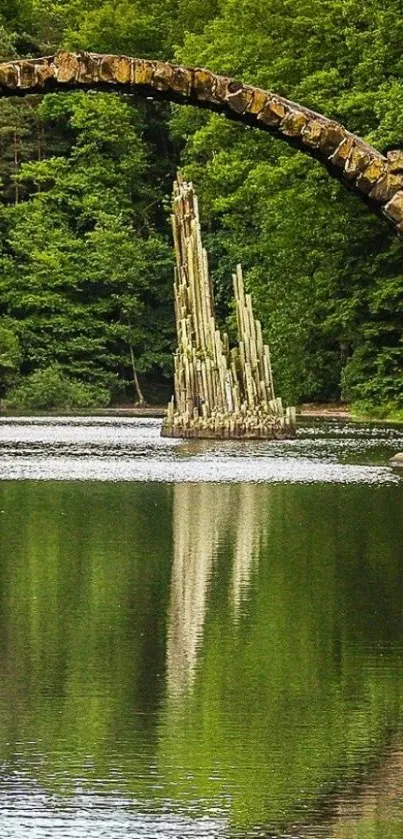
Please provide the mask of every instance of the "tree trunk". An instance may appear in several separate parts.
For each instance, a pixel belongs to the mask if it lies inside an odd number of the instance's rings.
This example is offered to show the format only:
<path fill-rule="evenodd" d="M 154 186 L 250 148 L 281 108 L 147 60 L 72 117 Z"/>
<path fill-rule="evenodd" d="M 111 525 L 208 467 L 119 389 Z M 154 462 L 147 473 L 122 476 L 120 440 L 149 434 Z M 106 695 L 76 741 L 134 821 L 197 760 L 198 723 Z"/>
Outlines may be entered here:
<path fill-rule="evenodd" d="M 129 344 L 131 360 L 133 375 L 133 381 L 137 397 L 137 404 L 141 407 L 145 406 L 145 401 L 140 385 L 136 368 L 133 347 L 130 340 Z"/>

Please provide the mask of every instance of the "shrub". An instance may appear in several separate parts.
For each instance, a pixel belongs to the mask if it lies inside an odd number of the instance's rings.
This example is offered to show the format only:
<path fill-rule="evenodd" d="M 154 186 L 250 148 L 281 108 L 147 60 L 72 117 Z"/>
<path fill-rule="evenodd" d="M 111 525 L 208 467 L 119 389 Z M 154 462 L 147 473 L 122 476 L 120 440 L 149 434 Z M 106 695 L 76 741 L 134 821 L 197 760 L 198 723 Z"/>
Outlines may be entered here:
<path fill-rule="evenodd" d="M 82 409 L 103 407 L 109 403 L 109 394 L 107 390 L 101 387 L 73 380 L 64 375 L 56 364 L 45 369 L 36 371 L 26 378 L 12 391 L 8 394 L 5 407 L 20 410 L 63 410 Z"/>
<path fill-rule="evenodd" d="M 1 326 L 0 329 L 0 393 L 3 394 L 12 384 L 18 375 L 20 360 L 20 349 L 18 337 L 8 328 Z"/>
<path fill-rule="evenodd" d="M 384 411 L 385 416 L 393 411 L 403 410 L 403 354 L 401 346 L 393 348 L 384 348 L 375 352 L 369 345 L 365 344 L 356 349 L 343 370 L 342 396 L 348 402 L 365 404 L 369 410 Z"/>
<path fill-rule="evenodd" d="M 374 405 L 373 403 L 363 400 L 355 401 L 351 406 L 352 413 L 356 418 L 363 419 L 370 419 L 387 420 L 397 422 L 403 422 L 403 409 L 399 405 L 399 404 L 393 401 L 379 405 Z"/>

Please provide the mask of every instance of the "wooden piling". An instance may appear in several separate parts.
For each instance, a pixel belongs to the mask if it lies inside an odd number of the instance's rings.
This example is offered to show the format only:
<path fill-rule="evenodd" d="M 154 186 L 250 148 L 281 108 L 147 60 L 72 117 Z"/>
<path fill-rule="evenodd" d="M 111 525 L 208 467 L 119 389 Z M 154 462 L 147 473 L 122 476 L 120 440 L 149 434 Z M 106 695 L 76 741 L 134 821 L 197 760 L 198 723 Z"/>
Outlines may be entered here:
<path fill-rule="evenodd" d="M 242 269 L 238 264 L 233 280 L 238 331 L 238 346 L 230 348 L 227 334 L 222 334 L 216 325 L 213 290 L 206 252 L 203 248 L 197 198 L 192 185 L 179 176 L 174 185 L 172 223 L 176 260 L 174 276 L 174 303 L 178 345 L 174 359 L 175 395 L 170 402 L 161 434 L 170 437 L 234 439 L 277 439 L 295 436 L 296 418 L 294 407 L 284 410 L 281 399 L 275 398 L 269 346 L 263 342 L 261 323 L 254 318 L 251 294 L 245 293 Z"/>

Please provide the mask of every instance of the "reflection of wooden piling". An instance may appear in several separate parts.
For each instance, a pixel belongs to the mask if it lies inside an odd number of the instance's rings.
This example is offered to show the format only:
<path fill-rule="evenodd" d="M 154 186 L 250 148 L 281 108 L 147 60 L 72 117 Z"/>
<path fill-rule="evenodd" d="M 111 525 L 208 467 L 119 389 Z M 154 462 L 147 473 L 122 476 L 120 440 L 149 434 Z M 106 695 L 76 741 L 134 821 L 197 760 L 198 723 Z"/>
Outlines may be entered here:
<path fill-rule="evenodd" d="M 225 438 L 257 438 L 276 439 L 295 435 L 295 408 L 284 410 L 280 399 L 275 399 L 269 347 L 263 343 L 261 324 L 254 318 L 251 295 L 245 293 L 241 265 L 237 266 L 233 279 L 239 340 L 238 345 L 230 350 L 228 336 L 222 335 L 216 324 L 212 283 L 209 272 L 207 254 L 202 245 L 197 199 L 192 186 L 179 177 L 174 187 L 172 225 L 176 256 L 174 295 L 178 345 L 175 357 L 175 394 L 169 406 L 162 432 L 164 436 Z"/>
<path fill-rule="evenodd" d="M 196 670 L 197 658 L 203 635 L 210 583 L 213 567 L 219 544 L 225 533 L 231 517 L 231 500 L 238 487 L 217 485 L 189 484 L 175 484 L 173 494 L 173 533 L 174 553 L 172 570 L 167 651 L 167 677 L 168 691 L 171 698 L 179 697 L 192 685 Z"/>
<path fill-rule="evenodd" d="M 237 509 L 236 521 L 231 524 L 235 533 L 233 553 L 233 560 L 230 598 L 233 606 L 234 619 L 238 620 L 242 604 L 248 592 L 254 568 L 257 565 L 262 544 L 266 539 L 268 523 L 268 515 L 270 495 L 270 490 L 267 485 L 262 485 L 257 488 L 254 484 L 240 483 L 237 487 L 237 492 L 232 492 L 235 499 L 235 505 L 232 509 Z"/>
<path fill-rule="evenodd" d="M 197 660 L 202 646 L 205 622 L 209 601 L 211 581 L 222 544 L 229 547 L 231 562 L 230 581 L 228 594 L 233 620 L 237 622 L 242 611 L 242 605 L 247 598 L 252 577 L 259 558 L 261 546 L 267 542 L 268 535 L 271 489 L 269 485 L 253 486 L 249 484 L 184 484 L 175 484 L 173 491 L 173 557 L 168 625 L 167 650 L 167 686 L 170 699 L 175 700 L 184 695 L 194 682 L 197 669 Z M 232 513 L 237 510 L 236 520 Z"/>

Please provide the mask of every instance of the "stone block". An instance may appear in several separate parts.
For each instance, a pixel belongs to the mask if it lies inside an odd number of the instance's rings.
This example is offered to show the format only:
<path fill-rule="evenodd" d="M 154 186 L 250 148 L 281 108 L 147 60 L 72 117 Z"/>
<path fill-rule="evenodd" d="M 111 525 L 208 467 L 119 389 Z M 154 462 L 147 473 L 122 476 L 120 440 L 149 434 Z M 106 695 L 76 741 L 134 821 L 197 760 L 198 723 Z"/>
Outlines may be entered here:
<path fill-rule="evenodd" d="M 179 66 L 173 66 L 173 75 L 171 85 L 172 90 L 184 96 L 189 96 L 191 90 L 192 80 L 192 71 L 188 68 L 183 67 Z"/>
<path fill-rule="evenodd" d="M 94 56 L 89 53 L 82 53 L 78 55 L 78 70 L 77 81 L 82 84 L 90 84 L 99 80 L 99 76 L 101 60 L 101 56 L 95 55 Z"/>
<path fill-rule="evenodd" d="M 289 109 L 281 100 L 274 96 L 269 96 L 264 107 L 258 116 L 258 120 L 264 124 L 273 127 L 279 126 L 286 116 L 289 111 Z"/>
<path fill-rule="evenodd" d="M 98 72 L 99 80 L 102 82 L 121 84 L 127 84 L 131 82 L 132 66 L 131 59 L 124 56 L 103 55 L 98 66 Z"/>
<path fill-rule="evenodd" d="M 144 59 L 135 59 L 134 74 L 134 84 L 141 86 L 151 86 L 153 76 L 156 62 L 150 60 Z"/>
<path fill-rule="evenodd" d="M 369 194 L 372 189 L 378 180 L 386 173 L 387 169 L 386 159 L 380 158 L 373 158 L 357 179 L 356 184 L 359 190 L 365 194 Z"/>
<path fill-rule="evenodd" d="M 305 125 L 302 130 L 301 134 L 302 140 L 304 144 L 309 146 L 315 148 L 319 147 L 322 140 L 325 129 L 324 124 L 316 119 L 310 119 Z"/>
<path fill-rule="evenodd" d="M 230 82 L 226 99 L 228 105 L 235 113 L 242 114 L 247 110 L 249 105 L 253 102 L 253 88 L 247 86 L 239 85 L 235 82 Z M 233 89 L 236 85 L 237 87 Z"/>
<path fill-rule="evenodd" d="M 370 161 L 370 153 L 360 146 L 358 143 L 354 143 L 345 164 L 344 171 L 346 177 L 353 179 L 357 178 L 360 173 L 367 167 Z"/>
<path fill-rule="evenodd" d="M 388 168 L 389 172 L 394 173 L 403 173 L 403 150 L 398 149 L 387 152 L 387 156 Z"/>
<path fill-rule="evenodd" d="M 257 115 L 262 111 L 268 101 L 269 95 L 266 91 L 258 88 L 253 88 L 253 95 L 251 100 L 247 107 L 247 111 L 252 114 Z"/>
<path fill-rule="evenodd" d="M 388 203 L 384 206 L 383 211 L 386 217 L 395 223 L 399 224 L 403 223 L 403 191 L 398 190 L 394 195 Z"/>
<path fill-rule="evenodd" d="M 335 151 L 329 158 L 329 161 L 335 166 L 340 169 L 344 169 L 345 166 L 354 144 L 354 138 L 350 135 L 344 138 Z"/>
<path fill-rule="evenodd" d="M 152 87 L 160 91 L 166 91 L 171 89 L 173 77 L 174 75 L 173 66 L 168 63 L 156 60 L 151 83 Z"/>
<path fill-rule="evenodd" d="M 302 112 L 298 110 L 291 110 L 285 117 L 281 124 L 280 129 L 283 134 L 287 136 L 294 137 L 300 136 L 308 121 L 308 117 Z"/>
<path fill-rule="evenodd" d="M 396 192 L 403 189 L 403 176 L 390 174 L 385 174 L 379 179 L 369 193 L 369 197 L 382 204 L 385 204 L 390 201 Z"/>
<path fill-rule="evenodd" d="M 192 88 L 192 93 L 195 97 L 197 99 L 201 101 L 214 101 L 214 94 L 217 84 L 217 78 L 215 74 L 207 70 L 198 68 L 193 71 Z"/>
<path fill-rule="evenodd" d="M 71 83 L 77 80 L 79 72 L 79 61 L 77 56 L 71 53 L 61 52 L 56 55 L 54 63 L 56 70 L 55 75 L 59 83 Z"/>
<path fill-rule="evenodd" d="M 5 87 L 9 89 L 17 89 L 18 85 L 18 73 L 17 66 L 11 63 L 6 64 L 0 64 L 0 86 Z"/>
<path fill-rule="evenodd" d="M 55 77 L 55 67 L 51 61 L 44 61 L 41 63 L 35 61 L 35 66 L 36 86 L 43 87 L 46 83 L 46 82 Z"/>
<path fill-rule="evenodd" d="M 111 55 L 103 55 L 100 59 L 98 71 L 99 75 L 99 80 L 102 82 L 112 83 L 115 82 L 114 75 L 114 66 L 115 56 Z"/>
<path fill-rule="evenodd" d="M 210 101 L 220 104 L 226 104 L 228 95 L 231 94 L 236 94 L 240 90 L 242 86 L 240 83 L 236 82 L 227 76 L 219 75 L 218 74 L 214 76 L 214 81 Z"/>
<path fill-rule="evenodd" d="M 344 140 L 348 137 L 348 133 L 344 127 L 337 123 L 331 122 L 326 122 L 324 125 L 324 130 L 320 142 L 320 148 L 326 156 L 330 157 L 336 150 Z"/>
<path fill-rule="evenodd" d="M 19 62 L 19 67 L 20 71 L 19 76 L 19 82 L 18 84 L 19 88 L 28 90 L 36 86 L 36 81 L 35 64 L 28 60 L 23 60 Z"/>
<path fill-rule="evenodd" d="M 115 59 L 113 67 L 113 72 L 115 80 L 118 84 L 128 84 L 131 82 L 132 72 L 132 63 L 131 59 L 125 56 L 120 56 Z"/>

